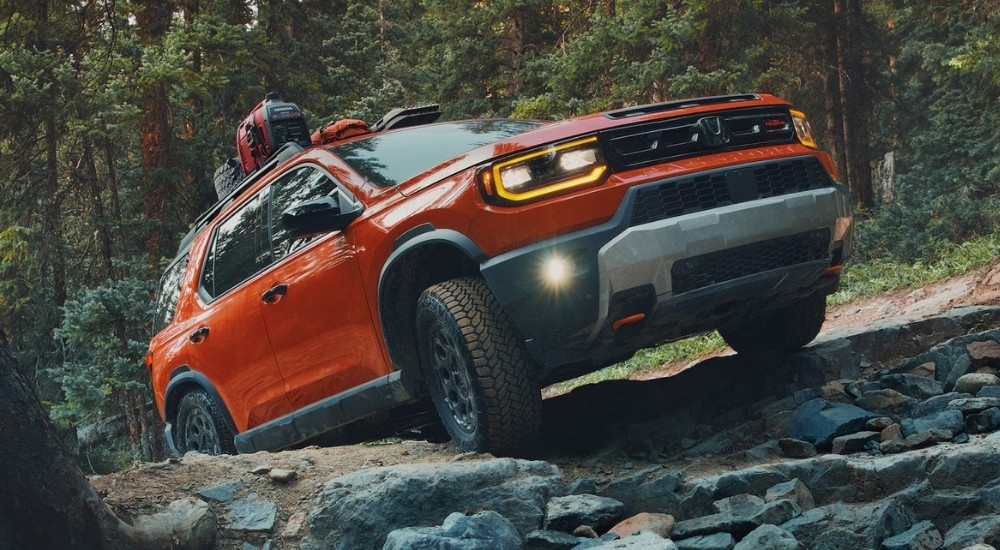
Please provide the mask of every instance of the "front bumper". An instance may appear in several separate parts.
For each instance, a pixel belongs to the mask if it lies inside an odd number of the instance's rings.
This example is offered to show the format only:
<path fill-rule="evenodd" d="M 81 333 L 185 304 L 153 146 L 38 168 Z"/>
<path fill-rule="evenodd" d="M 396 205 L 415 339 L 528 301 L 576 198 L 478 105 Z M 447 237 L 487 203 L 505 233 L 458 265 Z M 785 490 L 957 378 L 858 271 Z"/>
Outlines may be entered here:
<path fill-rule="evenodd" d="M 757 199 L 638 224 L 634 215 L 644 186 L 630 189 L 614 217 L 603 225 L 539 243 L 491 259 L 481 266 L 483 275 L 525 339 L 526 347 L 543 369 L 573 368 L 580 370 L 597 367 L 631 356 L 638 349 L 704 332 L 774 309 L 814 292 L 829 293 L 837 289 L 838 277 L 828 270 L 843 263 L 851 251 L 852 217 L 846 193 L 832 183 L 822 188 Z M 537 275 L 553 257 L 571 266 L 569 277 L 559 285 L 547 284 Z"/>

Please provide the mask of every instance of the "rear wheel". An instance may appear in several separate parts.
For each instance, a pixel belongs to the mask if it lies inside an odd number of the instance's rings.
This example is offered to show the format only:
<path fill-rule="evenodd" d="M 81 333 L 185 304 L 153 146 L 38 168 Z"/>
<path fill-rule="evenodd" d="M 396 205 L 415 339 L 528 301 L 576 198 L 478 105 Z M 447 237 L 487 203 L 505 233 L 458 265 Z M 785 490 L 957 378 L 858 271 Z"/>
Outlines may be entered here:
<path fill-rule="evenodd" d="M 768 350 L 777 351 L 794 351 L 811 342 L 819 333 L 825 320 L 826 306 L 826 296 L 818 294 L 813 294 L 807 297 L 765 315 L 719 329 L 719 333 L 730 347 L 739 353 Z"/>
<path fill-rule="evenodd" d="M 540 430 L 542 402 L 540 389 L 537 384 L 537 371 L 522 346 L 512 323 L 484 282 L 475 278 L 459 278 L 431 286 L 421 296 L 418 303 L 417 322 L 421 365 L 430 396 L 445 428 L 461 450 L 507 455 L 522 450 L 537 437 Z"/>
<path fill-rule="evenodd" d="M 177 449 L 182 455 L 190 450 L 210 455 L 235 454 L 234 434 L 228 427 L 219 408 L 205 391 L 198 389 L 187 392 L 178 403 L 175 441 Z"/>

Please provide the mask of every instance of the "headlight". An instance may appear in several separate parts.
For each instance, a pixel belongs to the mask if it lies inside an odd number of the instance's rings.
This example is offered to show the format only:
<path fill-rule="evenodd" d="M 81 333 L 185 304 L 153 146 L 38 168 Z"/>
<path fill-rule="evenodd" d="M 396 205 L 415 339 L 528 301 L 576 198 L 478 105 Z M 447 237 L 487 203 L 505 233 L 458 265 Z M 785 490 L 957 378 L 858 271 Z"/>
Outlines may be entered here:
<path fill-rule="evenodd" d="M 494 164 L 481 172 L 480 178 L 486 195 L 497 197 L 507 202 L 522 202 L 600 184 L 606 176 L 607 166 L 600 151 L 596 136 L 538 149 Z"/>
<path fill-rule="evenodd" d="M 794 128 L 797 135 L 801 143 L 806 146 L 812 148 L 817 148 L 817 145 L 813 137 L 812 131 L 806 116 L 803 112 L 795 110 L 790 110 Z"/>

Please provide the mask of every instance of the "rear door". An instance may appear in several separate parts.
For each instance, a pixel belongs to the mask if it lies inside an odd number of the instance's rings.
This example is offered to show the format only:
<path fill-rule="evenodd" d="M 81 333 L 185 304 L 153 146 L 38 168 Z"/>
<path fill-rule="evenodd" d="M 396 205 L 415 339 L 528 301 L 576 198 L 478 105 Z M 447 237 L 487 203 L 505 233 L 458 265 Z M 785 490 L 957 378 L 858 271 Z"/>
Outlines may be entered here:
<path fill-rule="evenodd" d="M 297 409 L 390 372 L 378 344 L 372 318 L 363 291 L 357 251 L 347 231 L 336 231 L 306 238 L 297 238 L 282 225 L 281 214 L 301 202 L 337 193 L 342 205 L 354 199 L 324 170 L 317 166 L 305 165 L 285 174 L 271 185 L 268 222 L 275 265 L 261 277 L 258 291 L 261 297 L 263 315 L 276 360 L 283 377 L 287 396 Z"/>

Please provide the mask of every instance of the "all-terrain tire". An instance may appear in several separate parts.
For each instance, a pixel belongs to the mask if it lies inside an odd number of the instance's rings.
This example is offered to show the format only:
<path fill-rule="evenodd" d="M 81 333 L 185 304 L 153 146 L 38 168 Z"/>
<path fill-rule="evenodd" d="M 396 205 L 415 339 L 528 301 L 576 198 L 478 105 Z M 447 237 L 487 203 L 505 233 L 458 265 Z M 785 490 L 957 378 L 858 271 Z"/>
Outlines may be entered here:
<path fill-rule="evenodd" d="M 237 158 L 230 158 L 218 167 L 214 174 L 214 184 L 217 194 L 218 199 L 222 199 L 229 195 L 243 180 L 245 176 Z"/>
<path fill-rule="evenodd" d="M 175 435 L 175 446 L 182 455 L 190 450 L 210 455 L 236 454 L 234 436 L 216 402 L 204 390 L 196 389 L 184 394 L 178 404 Z"/>
<path fill-rule="evenodd" d="M 542 401 L 536 368 L 524 349 L 516 329 L 483 280 L 475 278 L 458 278 L 430 286 L 419 298 L 416 317 L 421 367 L 431 398 L 445 428 L 462 451 L 489 452 L 498 455 L 511 455 L 523 450 L 536 439 L 541 429 Z"/>
<path fill-rule="evenodd" d="M 825 320 L 826 308 L 826 296 L 814 293 L 794 303 L 762 316 L 744 322 L 719 329 L 719 333 L 730 347 L 739 353 L 770 350 L 775 351 L 793 351 L 801 348 L 813 340 L 819 333 Z"/>

